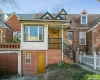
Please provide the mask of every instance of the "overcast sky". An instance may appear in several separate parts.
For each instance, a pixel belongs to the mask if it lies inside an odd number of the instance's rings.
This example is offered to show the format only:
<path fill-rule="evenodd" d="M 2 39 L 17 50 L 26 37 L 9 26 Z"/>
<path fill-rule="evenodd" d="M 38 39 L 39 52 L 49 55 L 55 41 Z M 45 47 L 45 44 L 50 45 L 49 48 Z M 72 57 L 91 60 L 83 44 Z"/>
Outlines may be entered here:
<path fill-rule="evenodd" d="M 67 13 L 77 14 L 78 12 L 78 14 L 81 13 L 82 10 L 86 9 L 88 13 L 93 14 L 100 14 L 100 2 L 97 0 L 16 0 L 17 4 L 19 7 L 20 8 L 14 7 L 9 6 L 8 8 L 8 5 L 4 6 L 0 6 L 0 7 L 4 12 L 9 13 L 15 12 L 18 13 L 33 13 L 46 12 L 46 11 L 54 13 L 54 12 L 58 12 L 59 10 L 63 8 L 65 9 Z"/>

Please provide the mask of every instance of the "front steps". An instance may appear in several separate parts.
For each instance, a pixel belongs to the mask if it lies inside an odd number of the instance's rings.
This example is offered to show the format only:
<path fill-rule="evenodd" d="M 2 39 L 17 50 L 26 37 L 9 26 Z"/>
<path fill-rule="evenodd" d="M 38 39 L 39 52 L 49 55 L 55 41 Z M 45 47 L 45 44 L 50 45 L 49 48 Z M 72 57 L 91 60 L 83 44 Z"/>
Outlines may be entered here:
<path fill-rule="evenodd" d="M 72 61 L 67 55 L 63 55 L 64 57 L 63 56 L 63 61 L 66 63 L 73 63 L 73 59 Z"/>

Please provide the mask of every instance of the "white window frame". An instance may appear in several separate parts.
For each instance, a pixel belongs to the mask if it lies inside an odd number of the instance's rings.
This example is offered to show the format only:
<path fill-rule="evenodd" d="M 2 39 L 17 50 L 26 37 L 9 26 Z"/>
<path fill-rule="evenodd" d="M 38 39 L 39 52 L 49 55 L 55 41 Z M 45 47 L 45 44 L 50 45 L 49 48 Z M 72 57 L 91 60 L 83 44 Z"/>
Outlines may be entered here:
<path fill-rule="evenodd" d="M 81 15 L 81 24 L 87 24 L 87 15 Z M 82 16 L 86 16 L 86 23 L 82 23 Z"/>
<path fill-rule="evenodd" d="M 1 23 L 3 20 L 3 14 L 0 14 L 2 17 L 2 21 L 0 21 Z"/>
<path fill-rule="evenodd" d="M 86 45 L 86 32 L 79 32 L 79 44 L 82 45 Z M 81 39 L 80 41 L 81 37 L 81 33 L 84 33 L 85 35 L 85 43 L 83 44 L 81 44 Z"/>
<path fill-rule="evenodd" d="M 14 31 L 13 34 L 13 38 L 14 36 L 14 32 L 18 32 L 17 33 L 19 32 L 21 35 L 21 31 Z"/>
<path fill-rule="evenodd" d="M 26 53 L 25 54 L 25 64 L 31 64 L 31 53 Z M 26 58 L 27 56 L 26 55 L 28 54 L 30 57 L 30 63 L 28 63 L 26 62 Z"/>
<path fill-rule="evenodd" d="M 2 42 L 2 29 L 0 29 L 1 33 L 1 44 Z"/>
<path fill-rule="evenodd" d="M 33 41 L 34 42 L 34 41 L 43 41 L 44 39 L 43 40 L 39 40 L 39 27 L 42 27 L 42 34 L 43 34 L 42 36 L 42 38 L 45 38 L 43 36 L 44 35 L 44 32 L 43 32 L 43 26 L 37 26 L 38 27 L 37 32 L 38 32 L 38 36 L 37 37 L 38 37 L 38 40 L 30 40 L 30 27 L 32 27 L 32 26 L 25 26 L 25 27 L 28 27 L 28 40 L 27 41 Z M 25 35 L 25 32 L 24 35 Z M 25 36 L 24 36 L 25 37 Z M 24 39 L 25 39 L 25 38 Z M 25 40 L 26 41 L 26 40 Z"/>

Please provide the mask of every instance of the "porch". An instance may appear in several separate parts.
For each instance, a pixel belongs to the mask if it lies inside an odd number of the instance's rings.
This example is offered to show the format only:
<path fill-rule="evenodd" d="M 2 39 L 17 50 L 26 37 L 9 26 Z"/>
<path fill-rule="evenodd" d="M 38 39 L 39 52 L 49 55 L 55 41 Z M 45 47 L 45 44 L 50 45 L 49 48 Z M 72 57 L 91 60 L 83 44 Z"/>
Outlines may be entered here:
<path fill-rule="evenodd" d="M 62 45 L 63 47 L 64 37 L 64 30 L 67 30 L 68 29 L 68 25 L 59 24 L 61 25 L 53 24 L 49 24 L 48 27 L 48 49 L 62 49 L 63 48 Z"/>

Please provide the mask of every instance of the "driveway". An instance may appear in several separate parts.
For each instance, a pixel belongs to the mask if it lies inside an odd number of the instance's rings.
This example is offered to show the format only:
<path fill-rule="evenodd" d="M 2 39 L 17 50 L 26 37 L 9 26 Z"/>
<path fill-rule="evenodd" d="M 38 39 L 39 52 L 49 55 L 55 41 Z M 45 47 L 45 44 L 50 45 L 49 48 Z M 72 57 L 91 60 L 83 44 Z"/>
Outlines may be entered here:
<path fill-rule="evenodd" d="M 24 77 L 18 78 L 15 76 L 14 76 L 10 78 L 4 78 L 0 80 L 43 80 L 43 75 L 37 75 L 39 76 L 29 77 Z"/>

